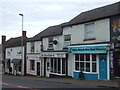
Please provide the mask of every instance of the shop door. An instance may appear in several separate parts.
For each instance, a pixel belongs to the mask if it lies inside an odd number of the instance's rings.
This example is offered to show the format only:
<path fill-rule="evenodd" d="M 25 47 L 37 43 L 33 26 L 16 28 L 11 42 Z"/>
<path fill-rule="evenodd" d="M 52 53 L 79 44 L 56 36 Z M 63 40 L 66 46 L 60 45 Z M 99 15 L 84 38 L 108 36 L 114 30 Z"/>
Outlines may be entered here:
<path fill-rule="evenodd" d="M 100 55 L 99 58 L 99 79 L 104 80 L 108 79 L 107 78 L 107 56 L 105 55 Z"/>
<path fill-rule="evenodd" d="M 114 62 L 115 70 L 115 77 L 120 77 L 120 51 L 116 52 L 114 52 L 114 61 L 115 63 Z"/>
<path fill-rule="evenodd" d="M 40 62 L 37 62 L 37 76 L 40 76 Z"/>

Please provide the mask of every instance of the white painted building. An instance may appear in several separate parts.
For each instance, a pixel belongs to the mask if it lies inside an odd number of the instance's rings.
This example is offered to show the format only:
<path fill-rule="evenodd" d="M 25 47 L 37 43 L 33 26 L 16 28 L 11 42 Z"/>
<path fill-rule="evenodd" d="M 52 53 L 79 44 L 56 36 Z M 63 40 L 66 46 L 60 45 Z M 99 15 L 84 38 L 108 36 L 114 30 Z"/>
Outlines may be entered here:
<path fill-rule="evenodd" d="M 4 65 L 5 71 L 5 73 L 9 73 L 9 68 L 12 67 L 12 74 L 15 75 L 25 75 L 26 71 L 25 67 L 26 69 L 26 44 L 25 46 L 26 42 L 26 38 L 27 39 L 26 35 L 26 31 L 24 31 L 22 32 L 23 38 L 21 37 L 10 38 L 10 39 L 4 42 L 5 54 L 5 58 L 4 62 L 5 66 Z M 23 43 L 21 43 L 22 40 Z"/>
<path fill-rule="evenodd" d="M 27 53 L 26 58 L 27 60 L 26 67 L 27 65 L 26 70 L 28 75 L 42 76 L 42 71 L 43 73 L 42 68 L 42 61 L 40 57 L 41 49 L 41 40 L 32 40 L 36 37 L 31 38 L 33 39 L 28 39 L 27 44 L 27 51 L 26 55 Z M 38 37 L 37 39 L 39 39 Z"/>
<path fill-rule="evenodd" d="M 17 75 L 24 75 L 24 68 L 21 67 L 24 67 L 24 47 L 18 46 L 15 47 L 12 47 L 6 48 L 6 59 L 5 63 L 6 61 L 5 66 L 5 72 L 8 73 L 9 73 L 9 67 L 12 67 L 12 74 Z M 21 51 L 23 51 L 22 54 L 21 56 Z"/>

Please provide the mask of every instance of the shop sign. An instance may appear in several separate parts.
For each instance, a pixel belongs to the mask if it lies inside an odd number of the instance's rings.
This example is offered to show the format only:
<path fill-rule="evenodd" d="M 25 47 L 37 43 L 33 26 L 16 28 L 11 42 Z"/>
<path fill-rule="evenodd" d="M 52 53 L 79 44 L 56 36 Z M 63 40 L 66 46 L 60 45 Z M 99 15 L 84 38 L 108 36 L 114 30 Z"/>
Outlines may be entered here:
<path fill-rule="evenodd" d="M 45 52 L 47 53 L 42 53 L 41 52 L 40 57 L 56 57 L 65 58 L 66 56 L 66 54 L 64 53 L 59 53 L 61 52 L 57 53 L 51 53 Z"/>
<path fill-rule="evenodd" d="M 36 55 L 27 55 L 27 59 L 35 60 L 39 60 L 40 58 L 40 56 Z"/>
<path fill-rule="evenodd" d="M 68 49 L 68 52 L 71 53 L 107 53 L 108 47 L 104 46 L 98 46 L 94 47 L 73 47 Z"/>

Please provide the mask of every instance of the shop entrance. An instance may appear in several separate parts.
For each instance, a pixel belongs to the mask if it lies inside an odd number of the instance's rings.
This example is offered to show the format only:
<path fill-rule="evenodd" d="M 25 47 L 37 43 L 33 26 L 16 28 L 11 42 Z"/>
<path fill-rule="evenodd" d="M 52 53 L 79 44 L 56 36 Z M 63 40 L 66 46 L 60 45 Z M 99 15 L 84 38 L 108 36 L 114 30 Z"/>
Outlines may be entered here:
<path fill-rule="evenodd" d="M 40 62 L 37 62 L 37 76 L 40 76 Z"/>
<path fill-rule="evenodd" d="M 99 79 L 106 80 L 107 80 L 107 55 L 99 55 Z"/>
<path fill-rule="evenodd" d="M 120 77 L 120 51 L 115 51 L 114 54 L 114 61 L 115 73 L 115 77 Z"/>

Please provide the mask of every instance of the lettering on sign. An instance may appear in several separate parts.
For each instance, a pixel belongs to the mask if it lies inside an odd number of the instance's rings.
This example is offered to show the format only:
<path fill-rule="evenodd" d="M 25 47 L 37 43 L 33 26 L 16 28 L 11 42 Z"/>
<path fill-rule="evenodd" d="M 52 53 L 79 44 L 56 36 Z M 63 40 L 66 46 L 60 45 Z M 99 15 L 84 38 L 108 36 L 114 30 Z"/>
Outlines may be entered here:
<path fill-rule="evenodd" d="M 61 57 L 65 58 L 65 56 L 66 58 L 65 53 L 50 53 L 52 54 L 48 53 L 43 53 L 42 52 L 41 57 Z"/>

